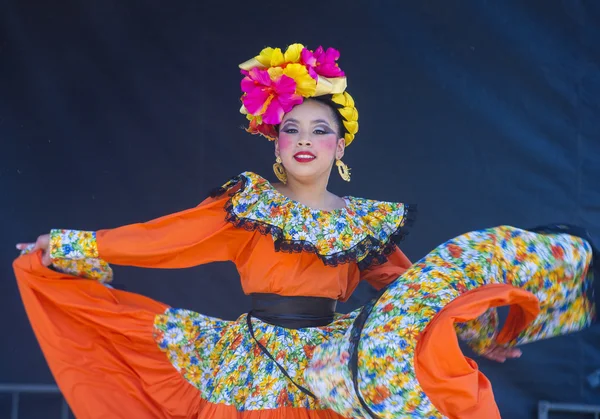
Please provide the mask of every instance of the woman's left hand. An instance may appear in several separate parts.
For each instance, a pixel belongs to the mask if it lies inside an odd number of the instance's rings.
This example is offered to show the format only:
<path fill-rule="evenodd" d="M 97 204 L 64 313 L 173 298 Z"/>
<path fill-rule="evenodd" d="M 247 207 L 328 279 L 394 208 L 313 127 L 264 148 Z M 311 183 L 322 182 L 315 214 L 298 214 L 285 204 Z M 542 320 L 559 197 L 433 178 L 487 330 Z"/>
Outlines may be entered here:
<path fill-rule="evenodd" d="M 35 243 L 20 243 L 16 245 L 16 249 L 23 251 L 29 247 L 32 247 L 30 252 L 34 252 L 40 249 L 42 250 L 42 263 L 45 267 L 51 265 L 52 261 L 49 250 L 50 237 L 48 233 L 43 235 L 39 236 Z"/>
<path fill-rule="evenodd" d="M 520 349 L 516 348 L 505 347 L 498 344 L 494 343 L 483 353 L 480 355 L 491 360 L 498 362 L 504 362 L 508 359 L 514 358 L 518 358 L 522 355 L 522 351 Z"/>

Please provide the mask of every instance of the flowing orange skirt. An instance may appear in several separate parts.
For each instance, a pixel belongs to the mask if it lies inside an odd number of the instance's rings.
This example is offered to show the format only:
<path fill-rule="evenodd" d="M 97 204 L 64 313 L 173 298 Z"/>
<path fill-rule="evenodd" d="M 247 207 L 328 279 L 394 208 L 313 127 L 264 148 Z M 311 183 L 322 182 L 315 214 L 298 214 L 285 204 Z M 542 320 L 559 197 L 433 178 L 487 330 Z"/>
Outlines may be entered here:
<path fill-rule="evenodd" d="M 175 368 L 155 340 L 155 317 L 164 313 L 169 306 L 140 295 L 109 288 L 97 282 L 60 273 L 41 265 L 41 254 L 37 252 L 19 257 L 13 265 L 22 299 L 33 329 L 53 375 L 74 414 L 79 418 L 126 418 L 271 419 L 338 419 L 342 417 L 329 410 L 282 407 L 274 409 L 238 411 L 233 405 L 211 403 L 201 398 L 199 390 L 187 381 Z"/>

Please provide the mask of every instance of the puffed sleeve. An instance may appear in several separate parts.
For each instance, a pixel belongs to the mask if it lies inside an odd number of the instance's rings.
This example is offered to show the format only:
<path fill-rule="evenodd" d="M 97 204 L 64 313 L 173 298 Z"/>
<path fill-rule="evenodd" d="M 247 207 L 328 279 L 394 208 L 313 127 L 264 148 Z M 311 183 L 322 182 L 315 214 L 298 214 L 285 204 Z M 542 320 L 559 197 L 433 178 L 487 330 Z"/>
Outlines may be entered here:
<path fill-rule="evenodd" d="M 366 281 L 376 289 L 379 290 L 386 286 L 401 275 L 412 265 L 410 261 L 402 251 L 395 245 L 393 250 L 387 257 L 387 261 L 381 264 L 371 266 L 361 271 L 360 279 Z"/>
<path fill-rule="evenodd" d="M 50 257 L 57 260 L 100 259 L 110 264 L 155 268 L 185 268 L 215 261 L 234 261 L 244 242 L 248 240 L 248 232 L 235 227 L 227 221 L 225 208 L 230 194 L 224 194 L 215 198 L 208 198 L 196 207 L 155 219 L 147 222 L 128 225 L 116 228 L 96 231 L 60 230 L 52 230 L 50 236 Z"/>

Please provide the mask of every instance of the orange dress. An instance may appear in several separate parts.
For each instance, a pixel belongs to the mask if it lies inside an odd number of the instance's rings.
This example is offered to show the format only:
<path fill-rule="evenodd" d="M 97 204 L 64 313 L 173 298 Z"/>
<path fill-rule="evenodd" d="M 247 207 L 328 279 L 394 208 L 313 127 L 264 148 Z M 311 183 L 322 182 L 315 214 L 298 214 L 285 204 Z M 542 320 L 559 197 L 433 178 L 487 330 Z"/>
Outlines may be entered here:
<path fill-rule="evenodd" d="M 592 249 L 589 242 L 560 229 L 532 232 L 504 226 L 468 233 L 442 244 L 413 266 L 395 244 L 404 234 L 412 207 L 402 204 L 346 197 L 346 208 L 333 211 L 317 211 L 284 197 L 262 177 L 247 171 L 231 180 L 197 207 L 145 223 L 94 232 L 52 230 L 51 235 L 52 270 L 41 265 L 41 253 L 25 254 L 14 261 L 14 269 L 28 317 L 58 385 L 78 418 L 237 418 L 241 419 L 360 418 L 500 418 L 489 381 L 478 371 L 476 362 L 463 356 L 457 342 L 457 335 L 481 353 L 493 342 L 514 345 L 580 330 L 591 323 L 594 311 L 590 297 Z M 362 279 L 381 290 L 379 297 L 353 313 L 335 316 L 325 327 L 285 328 L 244 314 L 237 321 L 226 321 L 166 305 L 139 295 L 105 287 L 112 277 L 109 263 L 154 268 L 183 268 L 216 261 L 233 261 L 239 272 L 244 293 L 347 299 Z M 497 334 L 495 305 L 513 305 L 503 330 Z"/>
<path fill-rule="evenodd" d="M 228 182 L 213 198 L 208 198 L 197 207 L 144 223 L 93 232 L 53 229 L 51 245 L 54 269 L 45 268 L 40 262 L 40 254 L 28 254 L 15 259 L 14 268 L 27 314 L 52 372 L 67 401 L 78 418 L 334 418 L 340 417 L 300 391 L 258 350 L 249 337 L 243 316 L 237 321 L 230 322 L 167 306 L 143 296 L 106 287 L 112 276 L 108 263 L 153 268 L 183 268 L 216 261 L 232 261 L 238 269 L 244 293 L 271 293 L 289 296 L 312 296 L 346 300 L 362 279 L 380 289 L 405 271 L 411 263 L 391 240 L 402 236 L 409 208 L 404 205 L 348 197 L 346 208 L 329 212 L 312 210 L 279 194 L 266 180 L 253 173 L 245 173 Z M 332 324 L 321 328 L 285 329 L 254 319 L 255 335 L 280 362 L 297 383 L 304 384 L 303 372 L 315 346 L 343 333 L 351 325 L 355 312 L 344 316 L 338 315 Z"/>

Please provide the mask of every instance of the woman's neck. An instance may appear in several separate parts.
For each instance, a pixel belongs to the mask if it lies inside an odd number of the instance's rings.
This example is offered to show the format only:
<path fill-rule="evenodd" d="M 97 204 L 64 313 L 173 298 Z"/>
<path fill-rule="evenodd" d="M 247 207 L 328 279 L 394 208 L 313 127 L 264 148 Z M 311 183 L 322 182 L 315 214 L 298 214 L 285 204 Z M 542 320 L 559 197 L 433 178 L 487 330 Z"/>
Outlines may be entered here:
<path fill-rule="evenodd" d="M 309 182 L 303 182 L 302 180 L 289 177 L 286 185 L 279 185 L 278 190 L 289 198 L 313 209 L 328 210 L 332 210 L 340 208 L 344 206 L 342 200 L 327 190 L 329 176 L 323 176 Z"/>

